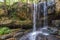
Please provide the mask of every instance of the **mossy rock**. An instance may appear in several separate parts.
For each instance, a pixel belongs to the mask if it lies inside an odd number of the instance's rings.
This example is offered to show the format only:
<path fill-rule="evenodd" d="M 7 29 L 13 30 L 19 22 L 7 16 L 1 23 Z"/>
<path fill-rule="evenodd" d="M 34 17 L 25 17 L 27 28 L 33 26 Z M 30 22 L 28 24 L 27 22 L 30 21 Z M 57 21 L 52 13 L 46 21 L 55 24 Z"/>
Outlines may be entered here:
<path fill-rule="evenodd" d="M 60 12 L 60 1 L 58 0 L 56 0 L 56 11 L 57 13 Z"/>
<path fill-rule="evenodd" d="M 4 25 L 12 23 L 13 20 L 12 20 L 7 17 L 1 17 L 0 20 L 0 25 L 4 24 L 2 25 Z"/>
<path fill-rule="evenodd" d="M 32 21 L 30 20 L 26 20 L 22 21 L 20 20 L 16 20 L 15 23 L 17 25 L 28 25 L 32 24 Z"/>
<path fill-rule="evenodd" d="M 3 27 L 1 28 L 0 29 L 0 35 L 6 34 L 10 33 L 10 29 L 7 27 Z"/>
<path fill-rule="evenodd" d="M 3 15 L 5 15 L 5 13 L 3 9 L 0 9 L 0 16 Z"/>

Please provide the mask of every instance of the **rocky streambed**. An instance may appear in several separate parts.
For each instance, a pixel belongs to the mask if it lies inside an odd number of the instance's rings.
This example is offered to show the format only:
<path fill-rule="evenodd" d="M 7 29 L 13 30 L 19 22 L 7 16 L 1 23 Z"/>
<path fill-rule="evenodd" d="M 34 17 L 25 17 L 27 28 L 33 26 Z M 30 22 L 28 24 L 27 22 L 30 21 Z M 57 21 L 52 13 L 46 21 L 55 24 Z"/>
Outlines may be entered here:
<path fill-rule="evenodd" d="M 29 31 L 30 30 L 18 29 L 12 29 L 12 32 L 8 34 L 0 35 L 0 40 L 16 40 L 21 37 Z"/>
<path fill-rule="evenodd" d="M 19 28 L 17 29 L 11 29 L 11 33 L 2 35 L 0 35 L 0 40 L 20 40 L 21 38 L 21 37 L 25 36 L 26 38 L 25 34 L 26 35 L 33 30 L 29 29 L 23 29 Z M 47 37 L 43 36 L 42 37 L 39 33 L 39 36 L 38 34 L 36 40 L 56 40 L 60 40 L 60 36 L 58 35 L 53 35 L 47 36 L 48 39 L 45 38 Z M 23 37 L 23 39 L 24 39 L 24 38 Z M 43 39 L 41 39 L 41 38 L 42 38 Z"/>

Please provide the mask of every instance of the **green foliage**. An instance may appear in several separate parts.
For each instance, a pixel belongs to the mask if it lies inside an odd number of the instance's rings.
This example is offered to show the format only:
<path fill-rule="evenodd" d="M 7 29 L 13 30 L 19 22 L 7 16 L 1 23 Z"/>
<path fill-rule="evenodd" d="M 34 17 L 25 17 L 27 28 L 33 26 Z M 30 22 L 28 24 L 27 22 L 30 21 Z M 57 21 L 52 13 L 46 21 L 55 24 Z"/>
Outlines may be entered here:
<path fill-rule="evenodd" d="M 8 9 L 10 16 L 14 18 L 14 19 L 18 19 L 17 18 L 21 20 L 26 20 L 27 17 L 30 12 L 31 14 L 31 8 L 27 6 L 29 4 L 24 3 L 26 4 L 22 3 L 23 4 L 21 8 L 20 5 L 18 8 L 18 2 L 17 2 L 15 3 L 12 5 L 11 5 L 10 9 L 8 6 Z"/>
<path fill-rule="evenodd" d="M 22 3 L 26 3 L 28 1 L 26 0 L 21 0 Z"/>
<path fill-rule="evenodd" d="M 18 6 L 18 2 L 16 2 L 11 5 L 6 5 L 7 10 L 8 14 L 7 16 L 12 18 L 17 19 L 17 18 L 21 20 L 26 20 L 30 15 L 31 11 L 31 7 L 27 5 L 30 5 L 26 3 L 22 3 L 21 7 L 20 5 L 19 7 L 20 3 Z M 22 2 L 26 2 L 26 0 L 21 0 Z M 4 5 L 3 8 L 5 8 Z M 32 2 L 32 1 L 31 0 L 31 2 Z"/>
<path fill-rule="evenodd" d="M 7 34 L 11 32 L 9 28 L 7 27 L 3 27 L 1 28 L 0 29 L 0 35 Z"/>

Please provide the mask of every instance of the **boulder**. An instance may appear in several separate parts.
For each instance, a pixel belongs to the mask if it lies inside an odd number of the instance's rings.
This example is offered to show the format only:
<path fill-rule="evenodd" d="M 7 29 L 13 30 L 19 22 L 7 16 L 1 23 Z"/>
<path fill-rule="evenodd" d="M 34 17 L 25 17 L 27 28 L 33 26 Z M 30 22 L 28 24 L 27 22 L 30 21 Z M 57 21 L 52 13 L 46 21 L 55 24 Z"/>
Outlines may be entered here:
<path fill-rule="evenodd" d="M 20 36 L 24 34 L 24 30 L 22 29 L 11 29 L 11 33 L 2 35 L 0 35 L 0 39 L 7 40 L 5 39 L 9 39 L 13 37 L 17 37 L 19 34 Z"/>
<path fill-rule="evenodd" d="M 7 17 L 1 17 L 0 20 L 0 25 L 4 25 L 12 23 L 12 20 Z"/>
<path fill-rule="evenodd" d="M 0 9 L 0 16 L 2 15 L 6 15 L 5 14 L 3 9 Z"/>
<path fill-rule="evenodd" d="M 59 12 L 60 12 L 60 0 L 56 0 L 56 11 Z"/>
<path fill-rule="evenodd" d="M 33 22 L 30 20 L 26 20 L 22 21 L 20 20 L 16 20 L 14 24 L 17 25 L 29 25 Z"/>
<path fill-rule="evenodd" d="M 8 40 L 16 40 L 16 38 L 8 38 L 10 39 L 5 39 Z"/>

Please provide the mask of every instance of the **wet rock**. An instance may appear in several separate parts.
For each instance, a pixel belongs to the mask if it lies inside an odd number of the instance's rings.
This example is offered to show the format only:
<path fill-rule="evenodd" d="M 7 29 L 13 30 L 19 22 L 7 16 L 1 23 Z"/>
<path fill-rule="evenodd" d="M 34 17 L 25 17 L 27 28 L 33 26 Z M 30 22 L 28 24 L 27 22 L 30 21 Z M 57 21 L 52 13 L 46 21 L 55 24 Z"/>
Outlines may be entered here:
<path fill-rule="evenodd" d="M 16 40 L 16 38 L 8 38 L 10 39 L 5 39 L 8 40 Z"/>
<path fill-rule="evenodd" d="M 55 0 L 56 2 L 56 11 L 59 12 L 60 12 L 60 0 Z"/>
<path fill-rule="evenodd" d="M 17 33 L 13 36 L 18 39 L 19 38 L 21 38 L 24 34 L 24 32 L 21 32 Z"/>
<path fill-rule="evenodd" d="M 4 24 L 8 24 L 12 23 L 12 20 L 7 17 L 1 17 L 0 21 L 0 25 Z"/>
<path fill-rule="evenodd" d="M 12 33 L 11 34 L 13 37 L 17 37 L 19 34 L 20 36 L 23 35 L 24 31 L 23 29 L 13 29 Z"/>
<path fill-rule="evenodd" d="M 9 17 L 1 17 L 0 20 L 0 24 L 1 26 L 5 25 L 10 28 L 18 28 L 19 26 L 19 28 L 23 27 L 27 27 L 28 24 L 29 26 L 29 28 L 31 24 L 32 26 L 32 21 L 28 19 L 23 21 L 18 19 L 16 20 L 11 18 L 10 20 Z"/>
<path fill-rule="evenodd" d="M 32 21 L 28 19 L 28 20 L 21 21 L 21 20 L 15 20 L 14 25 L 21 25 L 19 27 L 24 28 L 27 27 L 28 28 L 28 27 L 31 27 L 32 24 Z M 28 27 L 27 26 L 28 26 Z"/>
<path fill-rule="evenodd" d="M 59 35 L 60 35 L 60 29 L 58 34 Z M 60 36 L 59 36 L 59 37 L 60 37 Z"/>
<path fill-rule="evenodd" d="M 60 39 L 60 36 L 56 36 L 56 37 Z"/>
<path fill-rule="evenodd" d="M 4 39 L 2 40 L 8 39 L 14 37 L 16 37 L 20 35 L 21 37 L 24 33 L 25 32 L 21 29 L 13 29 L 12 28 L 11 33 L 2 35 L 0 35 L 0 39 Z"/>
<path fill-rule="evenodd" d="M 60 25 L 60 20 L 53 20 L 52 23 L 54 25 L 57 27 L 59 27 Z"/>
<path fill-rule="evenodd" d="M 0 9 L 0 16 L 2 15 L 6 15 L 5 14 L 3 9 Z"/>
<path fill-rule="evenodd" d="M 9 38 L 11 38 L 13 36 L 9 34 L 1 36 L 0 35 L 0 39 L 4 39 L 2 40 Z"/>

